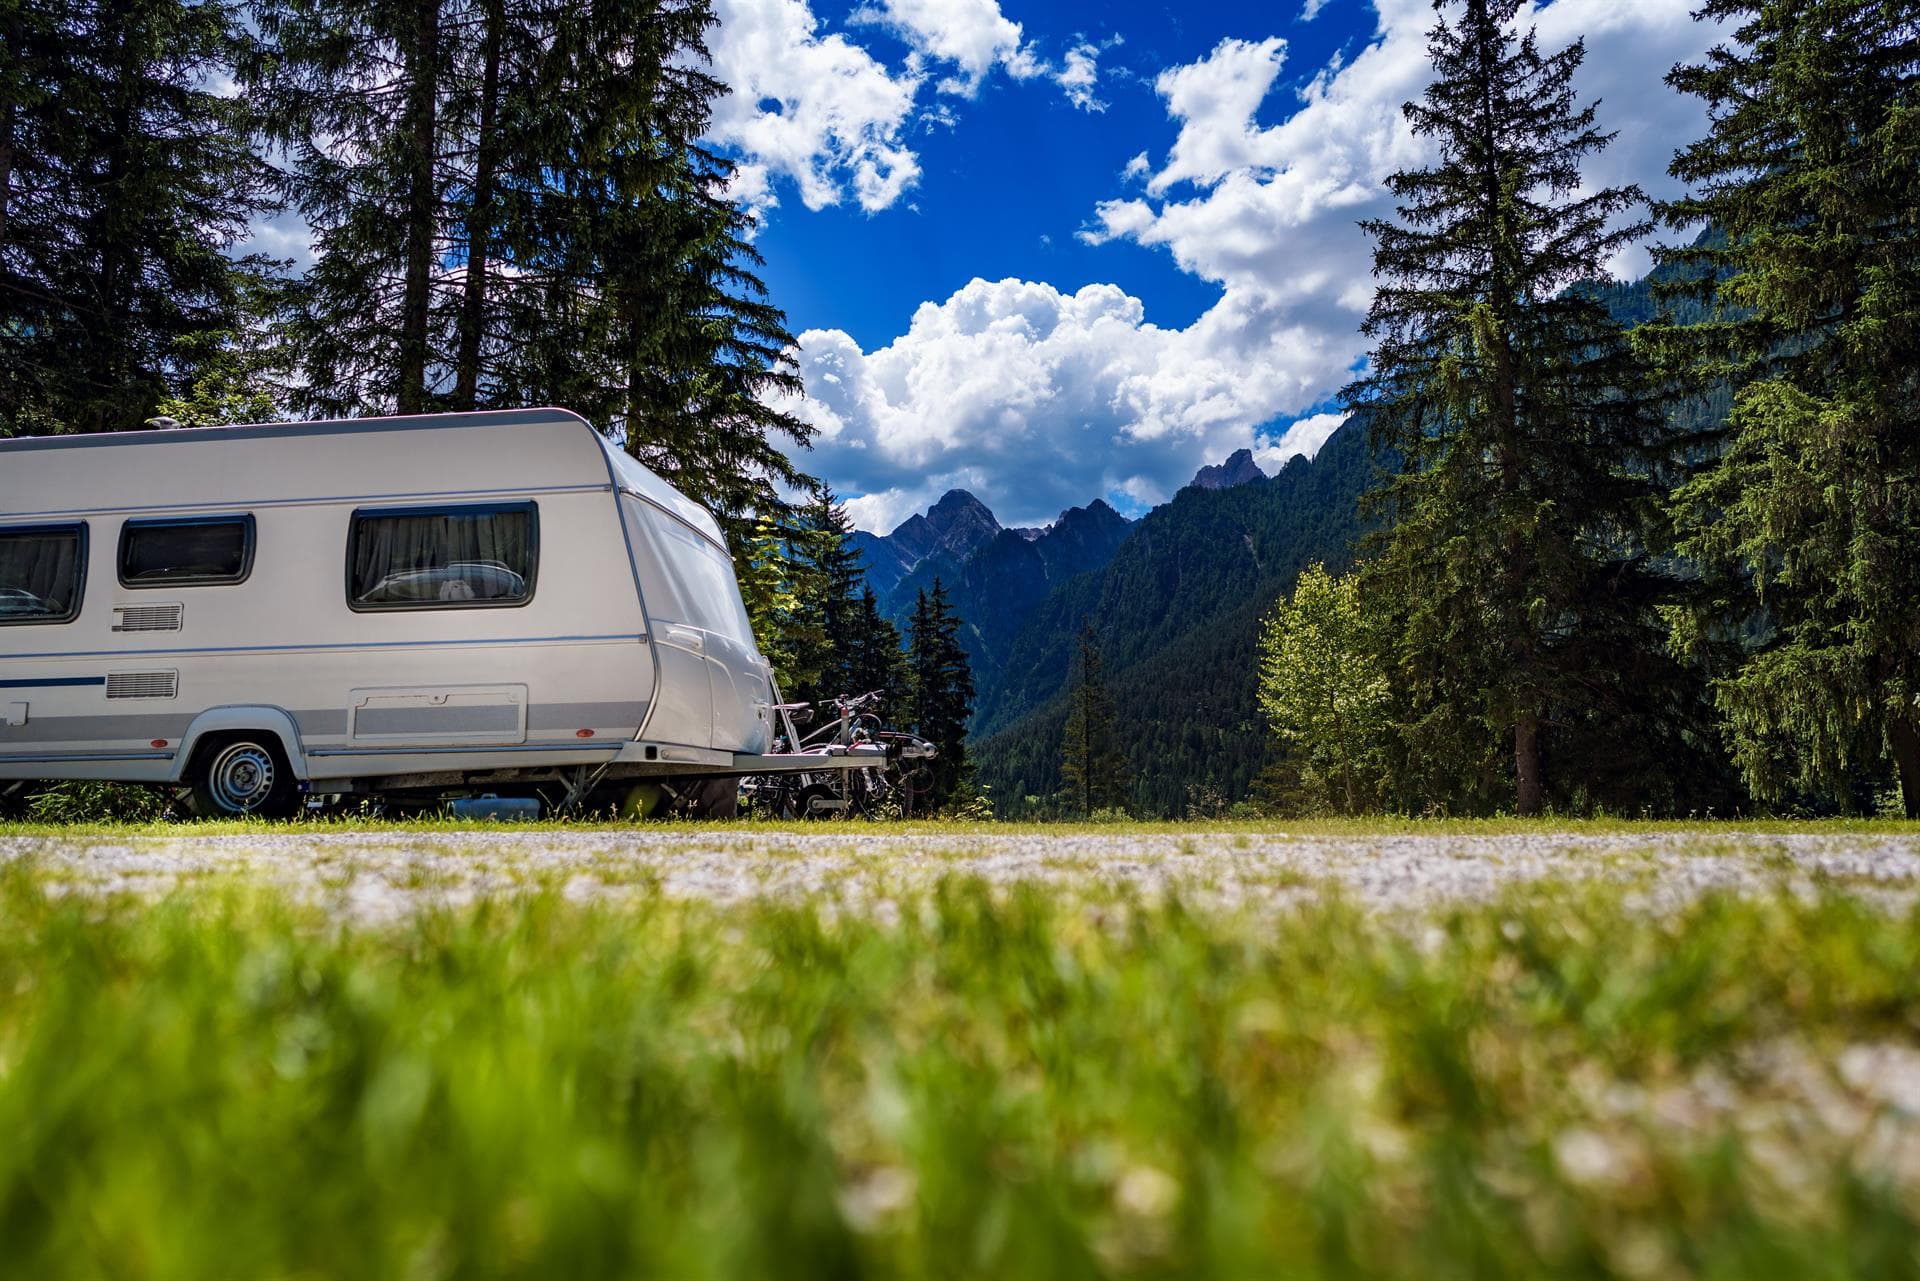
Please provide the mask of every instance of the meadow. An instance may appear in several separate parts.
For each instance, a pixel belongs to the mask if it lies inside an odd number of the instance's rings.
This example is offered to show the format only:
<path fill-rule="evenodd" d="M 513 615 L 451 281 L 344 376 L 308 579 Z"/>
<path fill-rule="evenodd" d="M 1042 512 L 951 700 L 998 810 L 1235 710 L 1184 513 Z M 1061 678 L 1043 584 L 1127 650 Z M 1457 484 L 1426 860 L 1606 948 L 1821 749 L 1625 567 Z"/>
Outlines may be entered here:
<path fill-rule="evenodd" d="M 157 893 L 97 892 L 19 838 L 0 874 L 0 1274 L 42 1277 L 690 1277 L 1886 1278 L 1920 1273 L 1920 914 L 1838 880 L 1651 902 L 1634 882 L 1535 881 L 1477 901 L 1385 912 L 1311 880 L 1254 909 L 1090 879 L 1043 884 L 940 873 L 903 883 L 883 903 L 837 890 L 723 902 L 666 893 L 641 878 L 618 897 L 583 901 L 555 881 L 366 922 L 278 885 L 227 872 L 196 874 Z"/>

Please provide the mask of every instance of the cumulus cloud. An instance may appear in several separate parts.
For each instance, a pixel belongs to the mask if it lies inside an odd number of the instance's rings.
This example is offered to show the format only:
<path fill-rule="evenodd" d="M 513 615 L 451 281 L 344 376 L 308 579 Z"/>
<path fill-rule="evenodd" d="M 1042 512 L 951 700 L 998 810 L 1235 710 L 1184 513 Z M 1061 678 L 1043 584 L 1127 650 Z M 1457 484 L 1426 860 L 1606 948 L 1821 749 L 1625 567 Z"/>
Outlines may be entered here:
<path fill-rule="evenodd" d="M 987 73 L 999 64 L 1015 79 L 1027 79 L 1044 73 L 1044 65 L 1024 40 L 1022 25 L 1005 17 L 996 0 L 882 0 L 881 4 L 856 10 L 853 21 L 882 25 L 902 38 L 918 57 L 952 64 L 956 71 L 939 82 L 939 92 L 973 97 Z"/>
<path fill-rule="evenodd" d="M 1154 84 L 1180 128 L 1166 165 L 1150 179 L 1149 191 L 1156 195 L 1183 181 L 1210 183 L 1236 171 L 1268 168 L 1261 144 L 1263 132 L 1252 127 L 1253 116 L 1269 93 L 1284 61 L 1286 42 L 1276 36 L 1257 42 L 1224 38 L 1206 59 L 1162 72 Z"/>
<path fill-rule="evenodd" d="M 753 209 L 763 210 L 777 204 L 776 178 L 791 180 L 807 208 L 818 210 L 838 203 L 849 194 L 868 212 L 890 207 L 913 185 L 920 171 L 917 156 L 903 141 L 920 85 L 917 73 L 896 73 L 838 33 L 822 34 L 805 0 L 717 0 L 718 23 L 709 40 L 714 73 L 734 91 L 717 102 L 708 136 L 740 157 L 733 196 Z"/>
<path fill-rule="evenodd" d="M 1347 414 L 1327 412 L 1311 415 L 1291 423 L 1280 437 L 1255 452 L 1256 463 L 1270 475 L 1277 472 L 1296 456 L 1314 457 L 1325 442 L 1348 418 Z"/>
<path fill-rule="evenodd" d="M 1300 22 L 1311 22 L 1321 11 L 1329 0 L 1306 0 L 1296 20 Z"/>
<path fill-rule="evenodd" d="M 1181 331 L 1148 323 L 1142 302 L 1112 284 L 1090 285 L 1070 294 L 1038 281 L 975 279 L 943 302 L 922 304 L 905 334 L 884 348 L 865 353 L 844 331 L 814 330 L 801 334 L 799 359 L 809 398 L 783 405 L 821 429 L 810 464 L 843 491 L 864 496 L 851 510 L 867 528 L 885 529 L 953 487 L 972 488 L 1009 524 L 1044 523 L 1065 508 L 1104 494 L 1125 494 L 1145 503 L 1164 500 L 1201 466 L 1246 445 L 1291 453 L 1314 449 L 1332 428 L 1307 427 L 1305 438 L 1257 437 L 1251 424 L 1270 422 L 1303 393 L 1299 377 L 1273 376 L 1274 361 L 1306 357 L 1317 341 L 1314 335 L 1220 311 Z M 1338 369 L 1308 359 L 1316 379 L 1338 376 Z"/>
<path fill-rule="evenodd" d="M 1147 199 L 1113 199 L 1098 205 L 1088 240 L 1128 239 L 1169 249 L 1182 268 L 1227 287 L 1283 297 L 1292 310 L 1318 313 L 1326 322 L 1356 321 L 1370 299 L 1370 244 L 1354 224 L 1361 218 L 1391 215 L 1385 175 L 1432 159 L 1429 148 L 1406 128 L 1399 105 L 1423 91 L 1430 76 L 1424 45 L 1432 9 L 1420 0 L 1380 0 L 1377 36 L 1351 62 L 1323 69 L 1297 91 L 1298 107 L 1279 123 L 1263 127 L 1255 118 L 1279 74 L 1285 42 L 1226 40 L 1200 62 L 1163 73 L 1156 84 L 1179 131 L 1165 162 L 1148 179 Z M 1719 31 L 1690 19 L 1691 0 L 1648 0 L 1628 6 L 1605 0 L 1562 0 L 1521 14 L 1521 22 L 1537 22 L 1544 46 L 1555 49 L 1584 34 L 1589 52 L 1576 84 L 1584 98 L 1600 97 L 1603 123 L 1620 131 L 1616 144 L 1587 166 L 1594 184 L 1637 181 L 1653 192 L 1671 189 L 1663 173 L 1675 145 L 1705 127 L 1699 107 L 1661 84 L 1668 66 L 1703 53 Z M 1612 265 L 1622 276 L 1644 270 L 1646 255 L 1638 250 Z"/>
<path fill-rule="evenodd" d="M 1054 75 L 1055 82 L 1063 89 L 1070 103 L 1083 110 L 1094 112 L 1105 112 L 1107 104 L 1096 95 L 1099 76 L 1098 59 L 1101 48 L 1091 43 L 1082 41 L 1069 50 L 1062 65 Z"/>
<path fill-rule="evenodd" d="M 1074 105 L 1091 112 L 1105 109 L 1096 92 L 1100 46 L 1079 40 L 1058 67 L 1044 60 L 995 0 L 887 0 L 854 10 L 851 24 L 884 27 L 908 45 L 906 63 L 896 70 L 841 33 L 823 31 L 807 0 L 715 0 L 717 23 L 708 40 L 714 74 L 733 90 L 716 104 L 708 138 L 736 158 L 737 174 L 730 195 L 759 215 L 778 205 L 780 183 L 792 182 L 808 210 L 820 210 L 850 198 L 873 213 L 897 205 L 920 177 L 919 157 L 908 140 L 915 126 L 953 126 L 957 117 L 945 102 L 920 103 L 922 89 L 931 81 L 937 94 L 971 99 L 996 67 L 1015 80 L 1050 79 Z"/>
<path fill-rule="evenodd" d="M 854 511 L 871 528 L 883 528 L 955 483 L 972 489 L 1011 522 L 1034 523 L 1103 492 L 1156 502 L 1237 447 L 1251 447 L 1269 471 L 1293 452 L 1313 453 L 1339 421 L 1321 410 L 1367 351 L 1357 329 L 1371 301 L 1371 247 L 1356 221 L 1392 213 L 1384 177 L 1430 158 L 1399 112 L 1429 81 L 1425 36 L 1434 16 L 1427 0 L 1378 0 L 1376 34 L 1351 60 L 1335 60 L 1292 89 L 1277 89 L 1288 50 L 1283 38 L 1225 39 L 1203 60 L 1166 71 L 1156 81 L 1175 134 L 1162 159 L 1130 162 L 1121 180 L 1146 183 L 1142 194 L 1100 202 L 1082 239 L 1165 248 L 1183 270 L 1219 285 L 1220 299 L 1187 329 L 1158 328 L 1119 286 L 1094 284 L 1069 295 L 1033 281 L 973 282 L 943 302 L 922 304 L 905 335 L 870 353 L 839 331 L 811 331 L 801 337 L 803 371 L 812 397 L 799 408 L 823 428 L 815 467 L 846 492 L 868 496 Z M 1633 181 L 1659 194 L 1673 147 L 1704 129 L 1703 113 L 1661 83 L 1668 66 L 1702 54 L 1721 33 L 1688 17 L 1693 0 L 1562 0 L 1525 13 L 1550 49 L 1585 34 L 1589 54 L 1576 82 L 1583 98 L 1602 97 L 1602 122 L 1621 136 L 1588 170 L 1594 185 Z M 1613 264 L 1619 275 L 1644 271 L 1644 251 Z"/>

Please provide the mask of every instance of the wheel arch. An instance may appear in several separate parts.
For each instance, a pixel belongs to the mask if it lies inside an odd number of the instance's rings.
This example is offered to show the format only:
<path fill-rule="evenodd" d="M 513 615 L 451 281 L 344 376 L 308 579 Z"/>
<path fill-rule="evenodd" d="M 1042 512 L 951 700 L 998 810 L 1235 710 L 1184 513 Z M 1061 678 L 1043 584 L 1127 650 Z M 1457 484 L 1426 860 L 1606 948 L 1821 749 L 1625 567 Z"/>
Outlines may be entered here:
<path fill-rule="evenodd" d="M 277 706 L 242 706 L 215 707 L 200 714 L 190 725 L 175 756 L 169 782 L 180 783 L 187 780 L 189 770 L 201 745 L 212 736 L 236 733 L 270 734 L 277 739 L 284 757 L 296 781 L 306 783 L 310 776 L 297 724 L 291 714 Z"/>

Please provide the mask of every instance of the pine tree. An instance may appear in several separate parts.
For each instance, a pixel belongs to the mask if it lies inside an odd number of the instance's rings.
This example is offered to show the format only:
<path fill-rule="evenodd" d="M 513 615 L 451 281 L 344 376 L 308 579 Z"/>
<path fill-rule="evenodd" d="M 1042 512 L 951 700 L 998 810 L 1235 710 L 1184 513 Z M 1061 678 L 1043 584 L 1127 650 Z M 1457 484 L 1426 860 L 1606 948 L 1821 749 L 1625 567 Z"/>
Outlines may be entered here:
<path fill-rule="evenodd" d="M 1657 534 L 1655 468 L 1666 433 L 1644 394 L 1644 377 L 1622 331 L 1576 282 L 1604 276 L 1609 258 L 1648 229 L 1633 216 L 1643 198 L 1632 186 L 1581 193 L 1580 162 L 1609 142 L 1571 87 L 1584 45 L 1543 56 L 1532 33 L 1513 30 L 1519 0 L 1469 0 L 1455 23 L 1442 18 L 1428 38 L 1436 79 L 1423 98 L 1403 108 L 1415 132 L 1437 144 L 1438 165 L 1391 176 L 1400 221 L 1371 221 L 1378 292 L 1363 331 L 1376 342 L 1369 373 L 1346 391 L 1348 405 L 1372 412 L 1375 445 L 1399 461 L 1375 501 L 1389 523 L 1367 571 L 1367 592 L 1386 592 L 1402 611 L 1396 651 L 1413 707 L 1409 730 L 1417 754 L 1446 761 L 1456 779 L 1484 774 L 1497 742 L 1506 744 L 1516 811 L 1537 815 L 1547 800 L 1548 737 L 1556 723 L 1610 729 L 1627 753 L 1642 751 L 1633 717 L 1648 684 L 1669 678 L 1658 606 L 1664 589 L 1647 552 Z M 1565 778 L 1563 795 L 1585 782 Z"/>
<path fill-rule="evenodd" d="M 1710 135 L 1678 152 L 1672 170 L 1694 193 L 1661 209 L 1670 226 L 1709 222 L 1726 235 L 1666 254 L 1720 304 L 1717 320 L 1688 334 L 1660 333 L 1669 355 L 1684 344 L 1697 376 L 1733 375 L 1737 389 L 1723 449 L 1676 497 L 1683 550 L 1744 585 L 1688 621 L 1678 638 L 1693 648 L 1732 631 L 1758 632 L 1758 643 L 1713 689 L 1743 773 L 1757 795 L 1776 798 L 1793 785 L 1846 795 L 1853 781 L 1892 755 L 1908 817 L 1920 817 L 1920 443 L 1913 416 L 1920 393 L 1920 95 L 1920 4 L 1836 0 L 1709 0 L 1700 16 L 1737 25 L 1733 39 L 1702 64 L 1677 67 L 1668 83 L 1708 103 Z"/>
<path fill-rule="evenodd" d="M 447 251 L 445 212 L 456 140 L 444 109 L 460 25 L 439 0 L 371 0 L 357 4 L 261 0 L 253 7 L 262 38 L 261 56 L 248 67 L 251 92 L 264 104 L 273 138 L 288 158 L 282 188 L 311 230 L 314 260 L 298 287 L 293 334 L 306 368 L 298 407 L 317 414 L 418 413 L 437 406 L 431 379 L 448 364 L 443 321 L 451 293 L 442 265 Z"/>
<path fill-rule="evenodd" d="M 811 636 L 803 626 L 800 609 L 801 572 L 807 567 L 794 551 L 790 534 L 771 517 L 761 517 L 743 549 L 734 556 L 736 575 L 753 632 L 763 654 L 773 666 L 775 681 L 785 700 L 798 699 L 805 684 L 801 677 L 813 675 L 802 666 Z"/>
<path fill-rule="evenodd" d="M 853 692 L 884 691 L 888 696 L 883 705 L 891 710 L 905 707 L 909 698 L 911 682 L 899 631 L 880 611 L 876 594 L 864 586 L 855 606 L 849 630 L 845 637 L 845 656 L 846 688 Z"/>
<path fill-rule="evenodd" d="M 785 447 L 806 444 L 813 429 L 775 404 L 800 390 L 783 313 L 766 298 L 748 215 L 727 196 L 733 167 L 701 144 L 721 84 L 706 72 L 705 33 L 715 20 L 709 0 L 614 0 L 592 5 L 537 5 L 525 0 L 367 0 L 257 0 L 264 51 L 249 75 L 288 157 L 285 188 L 315 230 L 315 257 L 296 308 L 298 342 L 306 357 L 302 408 L 327 415 L 560 404 L 576 410 L 721 519 L 737 552 L 750 547 L 759 517 L 793 518 L 785 493 L 811 487 Z"/>
<path fill-rule="evenodd" d="M 629 452 L 714 512 L 737 543 L 759 513 L 792 518 L 783 492 L 813 486 L 790 460 L 788 446 L 805 445 L 814 429 L 772 403 L 801 390 L 784 315 L 766 296 L 749 215 L 728 197 L 734 166 L 702 145 L 714 100 L 729 91 L 706 71 L 705 33 L 715 20 L 709 0 L 622 0 L 561 10 L 524 134 L 540 149 L 541 188 L 523 220 L 516 269 L 539 283 L 537 305 L 503 361 L 502 379 L 523 400 L 570 405 L 622 438 Z"/>
<path fill-rule="evenodd" d="M 1068 691 L 1068 710 L 1062 738 L 1060 769 L 1063 797 L 1070 812 L 1084 817 L 1098 810 L 1124 807 L 1130 782 L 1126 758 L 1119 745 L 1113 701 L 1105 683 L 1101 658 L 1091 622 L 1084 622 L 1078 636 Z"/>
<path fill-rule="evenodd" d="M 832 491 L 821 486 L 792 519 L 788 571 L 793 583 L 795 604 L 792 616 L 795 680 L 793 697 L 810 701 L 861 692 L 849 667 L 864 574 L 849 540 L 853 525 Z"/>
<path fill-rule="evenodd" d="M 112 6 L 73 0 L 47 0 L 0 9 L 0 433 L 137 429 L 166 397 L 186 394 L 220 349 L 219 335 L 240 331 L 271 265 L 257 257 L 235 259 L 226 252 L 271 205 L 267 169 L 255 150 L 256 122 L 249 102 L 214 92 L 247 40 L 236 6 L 223 0 L 133 0 Z"/>
<path fill-rule="evenodd" d="M 936 578 L 930 591 L 919 592 L 911 619 L 907 660 L 912 684 L 909 702 L 912 731 L 933 743 L 939 752 L 932 764 L 931 803 L 936 809 L 953 801 L 972 776 L 966 749 L 966 729 L 975 693 L 969 664 L 958 639 L 960 625 L 940 580 Z"/>

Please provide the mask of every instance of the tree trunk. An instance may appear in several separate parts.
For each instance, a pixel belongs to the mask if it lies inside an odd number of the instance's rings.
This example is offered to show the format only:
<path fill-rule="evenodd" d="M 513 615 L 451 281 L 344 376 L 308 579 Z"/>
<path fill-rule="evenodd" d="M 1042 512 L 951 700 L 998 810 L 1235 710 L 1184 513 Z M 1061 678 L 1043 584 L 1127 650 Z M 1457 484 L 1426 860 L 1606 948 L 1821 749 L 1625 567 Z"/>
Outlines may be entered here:
<path fill-rule="evenodd" d="M 455 409 L 470 410 L 476 408 L 493 226 L 495 185 L 499 146 L 496 133 L 501 53 L 505 17 L 501 0 L 490 0 L 485 7 L 484 66 L 472 197 L 467 217 L 467 258 L 457 360 Z"/>
<path fill-rule="evenodd" d="M 82 308 L 93 313 L 80 328 L 87 346 L 86 403 L 76 422 L 81 431 L 102 432 L 138 426 L 137 422 L 116 421 L 122 397 L 134 380 L 137 362 L 128 340 L 130 301 L 138 268 L 128 230 L 139 214 L 129 211 L 129 187 L 138 185 L 138 177 L 129 173 L 133 154 L 134 104 L 139 69 L 131 48 L 133 35 L 124 25 L 119 31 L 118 56 L 112 63 L 111 136 L 122 144 L 109 148 L 96 208 L 94 242 L 99 250 L 92 300 Z"/>
<path fill-rule="evenodd" d="M 0 104 L 0 252 L 4 252 L 7 243 L 9 214 L 11 201 L 11 181 L 13 165 L 16 104 L 10 97 L 4 104 Z"/>
<path fill-rule="evenodd" d="M 1908 819 L 1920 819 L 1920 722 L 1913 711 L 1909 710 L 1903 715 L 1889 717 L 1888 731 L 1899 778 L 1905 815 Z"/>
<path fill-rule="evenodd" d="M 436 100 L 438 84 L 439 0 L 419 0 L 409 64 L 408 116 L 410 181 L 405 267 L 405 281 L 398 368 L 397 408 L 403 414 L 421 413 L 426 409 L 426 371 L 429 341 L 431 267 L 436 226 L 435 173 Z"/>
<path fill-rule="evenodd" d="M 1516 784 L 1516 814 L 1521 817 L 1537 817 L 1543 810 L 1543 787 L 1541 754 L 1539 740 L 1539 717 L 1533 713 L 1527 713 L 1518 718 L 1514 730 Z"/>

